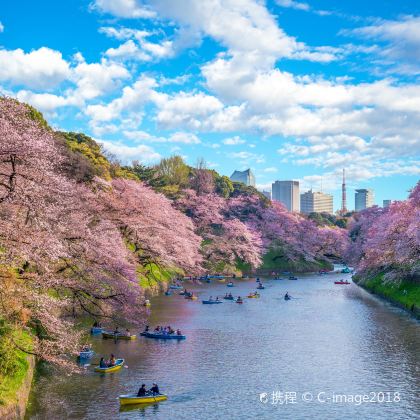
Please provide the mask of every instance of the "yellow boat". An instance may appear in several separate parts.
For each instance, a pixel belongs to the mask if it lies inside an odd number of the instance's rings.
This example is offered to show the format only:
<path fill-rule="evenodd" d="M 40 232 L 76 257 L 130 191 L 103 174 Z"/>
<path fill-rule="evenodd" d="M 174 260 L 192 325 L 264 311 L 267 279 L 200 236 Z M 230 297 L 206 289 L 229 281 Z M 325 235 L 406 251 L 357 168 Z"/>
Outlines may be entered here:
<path fill-rule="evenodd" d="M 132 335 L 128 336 L 129 335 L 124 335 L 123 333 L 119 333 L 115 334 L 111 332 L 102 332 L 102 337 L 106 339 L 110 339 L 127 340 L 134 340 L 136 339 L 136 335 Z"/>
<path fill-rule="evenodd" d="M 246 297 L 251 298 L 260 298 L 260 295 L 258 294 L 256 295 L 249 295 Z"/>
<path fill-rule="evenodd" d="M 153 395 L 148 395 L 140 397 L 139 397 L 135 394 L 132 394 L 128 395 L 120 395 L 119 397 L 120 405 L 141 404 L 148 404 L 150 403 L 159 402 L 167 400 L 167 396 L 163 394 Z"/>
<path fill-rule="evenodd" d="M 95 372 L 108 373 L 116 372 L 117 371 L 121 369 L 124 364 L 124 359 L 116 359 L 116 363 L 114 366 L 102 368 L 98 366 L 95 367 Z"/>

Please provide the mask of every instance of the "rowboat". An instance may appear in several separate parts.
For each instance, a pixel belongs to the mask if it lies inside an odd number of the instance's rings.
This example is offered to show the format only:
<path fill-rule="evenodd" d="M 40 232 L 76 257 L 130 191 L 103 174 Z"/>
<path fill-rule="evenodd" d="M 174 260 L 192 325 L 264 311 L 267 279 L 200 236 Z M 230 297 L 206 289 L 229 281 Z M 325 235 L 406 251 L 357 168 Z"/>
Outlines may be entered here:
<path fill-rule="evenodd" d="M 116 359 L 116 362 L 114 366 L 102 368 L 98 366 L 94 368 L 95 372 L 108 373 L 115 372 L 121 369 L 124 364 L 124 359 Z"/>
<path fill-rule="evenodd" d="M 246 297 L 251 298 L 260 298 L 260 295 L 258 294 L 254 295 L 249 295 Z"/>
<path fill-rule="evenodd" d="M 91 330 L 91 334 L 99 334 L 103 332 L 103 328 L 101 327 L 92 327 Z"/>
<path fill-rule="evenodd" d="M 128 340 L 134 340 L 136 339 L 136 335 L 125 335 L 122 333 L 118 333 L 116 334 L 112 332 L 102 332 L 102 337 L 105 339 L 109 339 Z"/>
<path fill-rule="evenodd" d="M 142 396 L 140 397 L 135 394 L 130 394 L 126 395 L 120 395 L 119 397 L 120 405 L 141 404 L 152 403 L 159 402 L 167 400 L 167 396 L 163 394 L 151 395 Z"/>
<path fill-rule="evenodd" d="M 243 304 L 243 300 L 236 300 L 236 303 L 241 304 Z"/>
<path fill-rule="evenodd" d="M 203 300 L 202 303 L 205 304 L 219 304 L 223 303 L 222 301 L 218 300 Z"/>
<path fill-rule="evenodd" d="M 186 335 L 170 334 L 158 333 L 148 332 L 144 332 L 140 334 L 148 338 L 161 339 L 167 340 L 168 339 L 172 339 L 181 340 L 186 339 Z"/>
<path fill-rule="evenodd" d="M 347 285 L 351 283 L 347 281 L 342 281 L 342 280 L 340 281 L 335 281 L 334 284 L 343 285 Z"/>
<path fill-rule="evenodd" d="M 234 287 L 234 284 L 231 282 L 227 284 L 227 287 Z"/>
<path fill-rule="evenodd" d="M 176 285 L 170 285 L 169 288 L 172 289 L 182 289 L 183 287 L 184 286 Z"/>
<path fill-rule="evenodd" d="M 298 280 L 298 278 L 294 276 L 290 276 L 289 279 L 290 280 Z"/>
<path fill-rule="evenodd" d="M 287 296 L 286 297 L 285 295 L 284 300 L 289 301 L 287 300 L 291 300 L 291 298 Z"/>
<path fill-rule="evenodd" d="M 93 350 L 89 350 L 87 351 L 80 351 L 79 354 L 79 358 L 82 359 L 87 359 L 91 358 L 95 354 Z"/>

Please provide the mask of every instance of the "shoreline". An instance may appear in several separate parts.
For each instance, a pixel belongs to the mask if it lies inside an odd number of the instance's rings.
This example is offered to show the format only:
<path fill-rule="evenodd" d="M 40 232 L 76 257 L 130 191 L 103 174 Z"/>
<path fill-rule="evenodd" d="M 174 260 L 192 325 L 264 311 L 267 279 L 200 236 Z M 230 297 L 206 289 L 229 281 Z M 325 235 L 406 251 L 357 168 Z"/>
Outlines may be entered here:
<path fill-rule="evenodd" d="M 370 286 L 366 283 L 370 282 L 367 279 L 364 283 L 362 279 L 357 280 L 353 278 L 353 283 L 360 287 L 369 293 L 389 303 L 394 306 L 399 308 L 403 310 L 415 319 L 420 321 L 420 305 L 413 303 L 409 305 L 403 302 L 402 302 L 395 298 L 388 296 L 384 293 L 378 290 L 375 290 L 375 286 Z M 389 290 L 393 290 L 390 287 Z M 418 287 L 420 288 L 420 284 Z"/>

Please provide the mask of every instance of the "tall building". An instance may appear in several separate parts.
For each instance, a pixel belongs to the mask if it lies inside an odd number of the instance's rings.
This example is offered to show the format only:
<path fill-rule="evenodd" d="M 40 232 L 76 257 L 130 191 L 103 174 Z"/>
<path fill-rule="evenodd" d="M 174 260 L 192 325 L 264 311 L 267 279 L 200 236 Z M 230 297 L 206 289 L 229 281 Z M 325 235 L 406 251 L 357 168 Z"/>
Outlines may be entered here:
<path fill-rule="evenodd" d="M 386 208 L 390 206 L 392 202 L 393 201 L 389 199 L 385 199 L 384 201 L 383 199 L 383 208 Z"/>
<path fill-rule="evenodd" d="M 233 174 L 231 175 L 230 179 L 233 181 L 237 182 L 241 182 L 248 186 L 252 186 L 255 187 L 255 177 L 251 169 L 248 169 L 244 171 L 239 171 L 235 170 Z"/>
<path fill-rule="evenodd" d="M 326 213 L 333 214 L 333 196 L 331 195 L 320 192 L 314 192 L 311 190 L 300 195 L 300 208 L 302 213 L 308 214 L 313 212 L 322 213 Z"/>
<path fill-rule="evenodd" d="M 272 185 L 272 199 L 281 202 L 289 211 L 296 212 L 300 212 L 300 206 L 299 181 L 275 181 Z"/>
<path fill-rule="evenodd" d="M 272 199 L 272 195 L 271 191 L 264 191 L 263 189 L 262 194 L 270 200 Z"/>
<path fill-rule="evenodd" d="M 355 195 L 355 211 L 360 211 L 373 206 L 374 204 L 374 194 L 372 189 L 357 189 Z"/>
<path fill-rule="evenodd" d="M 343 169 L 342 189 L 342 198 L 341 213 L 343 216 L 346 212 L 347 214 L 346 196 L 346 192 L 345 173 L 345 169 Z"/>

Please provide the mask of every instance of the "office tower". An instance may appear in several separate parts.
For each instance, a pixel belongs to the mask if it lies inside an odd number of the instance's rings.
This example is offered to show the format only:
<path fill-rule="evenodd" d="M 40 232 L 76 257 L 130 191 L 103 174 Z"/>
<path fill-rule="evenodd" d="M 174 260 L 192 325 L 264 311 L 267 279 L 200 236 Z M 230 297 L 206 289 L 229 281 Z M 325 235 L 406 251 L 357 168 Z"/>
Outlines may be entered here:
<path fill-rule="evenodd" d="M 281 202 L 289 211 L 296 212 L 300 212 L 300 206 L 299 181 L 293 181 L 275 181 L 272 185 L 272 199 Z"/>
<path fill-rule="evenodd" d="M 241 182 L 248 186 L 252 186 L 255 187 L 255 177 L 251 169 L 248 169 L 244 171 L 239 171 L 235 170 L 233 174 L 231 175 L 230 179 L 233 181 L 237 182 Z"/>
<path fill-rule="evenodd" d="M 383 199 L 383 208 L 385 208 L 389 207 L 392 202 L 393 201 L 389 199 L 385 199 L 384 201 Z"/>
<path fill-rule="evenodd" d="M 327 194 L 320 192 L 314 192 L 311 190 L 304 193 L 300 195 L 300 209 L 302 213 L 308 214 L 313 212 L 322 213 L 326 213 L 333 214 L 333 195 Z"/>
<path fill-rule="evenodd" d="M 373 206 L 374 204 L 374 194 L 372 189 L 357 189 L 355 195 L 355 211 L 360 211 Z"/>

